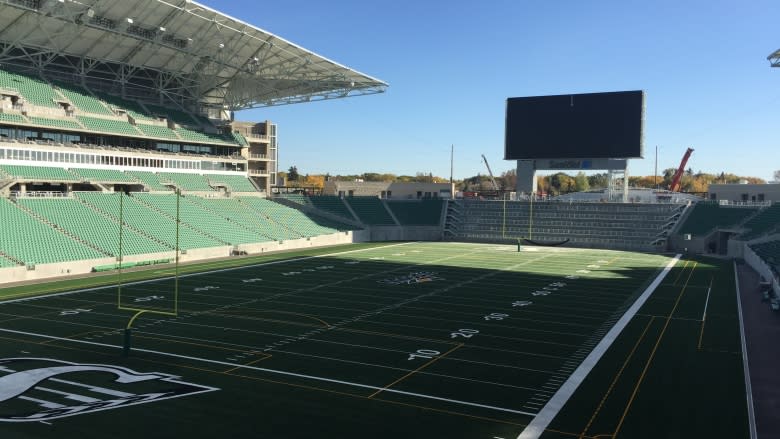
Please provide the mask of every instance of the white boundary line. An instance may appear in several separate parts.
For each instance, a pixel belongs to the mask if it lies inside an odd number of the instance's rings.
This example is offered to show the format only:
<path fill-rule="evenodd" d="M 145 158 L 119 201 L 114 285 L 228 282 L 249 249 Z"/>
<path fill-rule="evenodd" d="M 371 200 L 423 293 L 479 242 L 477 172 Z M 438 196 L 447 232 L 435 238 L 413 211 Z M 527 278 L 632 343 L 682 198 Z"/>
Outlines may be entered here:
<path fill-rule="evenodd" d="M 627 310 L 624 314 L 604 336 L 567 380 L 519 435 L 517 439 L 538 439 L 594 367 L 633 317 L 679 260 L 682 254 L 677 254 L 666 266 L 640 296 Z"/>
<path fill-rule="evenodd" d="M 707 294 L 704 307 L 702 316 L 701 320 L 703 323 L 706 317 L 706 314 L 711 291 L 712 283 L 712 279 L 709 288 L 708 286 Z"/>
<path fill-rule="evenodd" d="M 228 268 L 204 271 L 186 274 L 177 276 L 180 278 L 191 277 L 215 273 L 272 265 L 290 262 L 294 262 L 325 257 L 391 247 L 419 243 L 419 241 L 412 241 L 403 243 L 393 244 L 339 252 L 291 259 L 286 259 Z M 37 295 L 16 299 L 4 300 L 0 300 L 0 305 L 4 304 L 28 301 L 44 298 L 55 297 L 105 289 L 116 287 L 117 283 L 96 287 L 50 294 L 44 293 Z M 174 279 L 176 276 L 169 276 L 139 281 L 124 283 L 123 286 L 150 283 Z"/>
<path fill-rule="evenodd" d="M 754 405 L 752 393 L 752 388 L 748 360 L 741 302 L 741 293 L 739 285 L 739 278 L 737 270 L 736 261 L 734 261 L 733 266 L 735 278 L 735 282 L 737 302 L 740 330 L 741 349 L 743 362 L 743 368 L 745 383 L 749 425 L 750 435 L 751 439 L 757 439 L 757 432 L 755 418 Z"/>
<path fill-rule="evenodd" d="M 133 351 L 142 352 L 163 356 L 178 358 L 213 364 L 217 364 L 234 368 L 248 369 L 263 372 L 312 380 L 339 384 L 368 389 L 417 397 L 468 406 L 524 415 L 533 416 L 534 413 L 475 403 L 428 395 L 357 383 L 310 375 L 257 367 L 221 361 L 182 355 L 140 348 L 133 348 Z M 122 346 L 59 337 L 36 333 L 0 328 L 0 332 L 25 335 L 53 340 L 119 349 L 123 349 Z"/>

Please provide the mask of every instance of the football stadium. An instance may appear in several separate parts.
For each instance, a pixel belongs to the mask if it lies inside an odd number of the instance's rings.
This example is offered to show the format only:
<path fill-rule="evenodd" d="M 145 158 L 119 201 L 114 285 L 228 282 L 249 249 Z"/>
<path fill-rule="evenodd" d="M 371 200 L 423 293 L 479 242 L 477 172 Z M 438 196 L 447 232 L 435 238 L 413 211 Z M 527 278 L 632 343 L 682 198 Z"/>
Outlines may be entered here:
<path fill-rule="evenodd" d="M 757 437 L 756 415 L 772 397 L 771 388 L 751 380 L 752 372 L 776 369 L 773 354 L 746 356 L 761 330 L 764 319 L 776 327 L 780 249 L 780 203 L 768 201 L 736 203 L 651 191 L 641 197 L 629 191 L 626 162 L 643 156 L 644 93 L 638 91 L 507 98 L 505 159 L 517 161 L 517 191 L 498 197 L 455 197 L 453 192 L 410 198 L 279 193 L 277 126 L 271 121 L 237 121 L 236 111 L 384 93 L 390 85 L 242 21 L 192 1 L 7 0 L 0 3 L 0 431 L 2 438 L 266 437 L 555 439 Z M 538 199 L 535 172 L 553 169 L 607 169 L 609 186 L 594 198 Z M 571 123 L 579 143 L 551 135 L 551 124 Z"/>

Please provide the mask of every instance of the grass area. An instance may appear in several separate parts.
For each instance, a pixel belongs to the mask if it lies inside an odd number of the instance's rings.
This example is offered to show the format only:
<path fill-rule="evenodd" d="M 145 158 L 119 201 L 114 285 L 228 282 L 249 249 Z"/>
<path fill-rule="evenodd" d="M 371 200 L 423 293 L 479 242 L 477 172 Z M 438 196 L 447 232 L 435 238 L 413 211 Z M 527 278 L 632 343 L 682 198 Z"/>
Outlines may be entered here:
<path fill-rule="evenodd" d="M 0 303 L 0 383 L 15 371 L 76 366 L 70 363 L 124 367 L 143 375 L 125 375 L 126 384 L 116 382 L 117 372 L 87 369 L 70 371 L 0 403 L 0 422 L 11 437 L 172 437 L 425 437 L 516 438 L 563 386 L 595 344 L 671 260 L 666 256 L 614 251 L 525 247 L 454 243 L 408 243 L 397 245 L 369 245 L 286 253 L 278 263 L 233 268 L 180 278 L 177 302 L 171 278 L 124 285 L 119 301 L 114 287 Z M 543 433 L 543 438 L 747 437 L 732 275 L 729 268 L 705 261 L 685 260 L 675 266 Z M 135 312 L 118 309 L 118 303 L 127 308 L 171 311 L 178 305 L 178 316 L 144 313 L 133 323 L 133 350 L 128 358 L 122 356 L 123 330 Z"/>

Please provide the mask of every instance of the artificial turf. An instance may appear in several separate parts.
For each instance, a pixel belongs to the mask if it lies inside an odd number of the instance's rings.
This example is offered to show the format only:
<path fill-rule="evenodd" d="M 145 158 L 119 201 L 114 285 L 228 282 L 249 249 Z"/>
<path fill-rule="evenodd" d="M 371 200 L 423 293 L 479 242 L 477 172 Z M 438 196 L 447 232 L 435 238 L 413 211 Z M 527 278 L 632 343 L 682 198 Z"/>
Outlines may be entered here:
<path fill-rule="evenodd" d="M 0 420 L 5 437 L 259 437 L 437 437 L 516 438 L 561 387 L 596 338 L 620 316 L 670 261 L 670 256 L 598 250 L 536 248 L 464 243 L 406 243 L 327 249 L 284 255 L 278 263 L 237 268 L 205 266 L 210 272 L 179 278 L 178 301 L 174 302 L 174 280 L 166 279 L 123 285 L 120 300 L 114 287 L 0 302 L 0 358 L 36 358 L 0 363 L 0 374 L 44 366 L 46 361 L 122 366 L 138 372 L 171 374 L 187 385 L 151 380 L 136 386 L 114 384 L 105 372 L 84 371 L 67 373 L 67 383 L 48 381 L 17 398 L 0 401 Z M 687 259 L 679 261 L 545 430 L 541 437 L 747 437 L 747 426 L 733 280 L 729 265 Z M 127 395 L 115 408 L 95 411 L 112 399 L 93 391 L 97 386 L 128 394 L 183 394 L 129 405 Z M 131 355 L 122 357 L 123 329 L 135 313 L 117 307 L 179 312 L 176 316 L 143 313 L 133 323 Z M 11 417 L 45 411 L 44 422 L 10 422 Z M 75 397 L 85 413 L 62 416 L 74 402 Z M 84 289 L 87 284 L 49 285 L 55 289 Z M 702 320 L 708 290 L 707 315 Z"/>

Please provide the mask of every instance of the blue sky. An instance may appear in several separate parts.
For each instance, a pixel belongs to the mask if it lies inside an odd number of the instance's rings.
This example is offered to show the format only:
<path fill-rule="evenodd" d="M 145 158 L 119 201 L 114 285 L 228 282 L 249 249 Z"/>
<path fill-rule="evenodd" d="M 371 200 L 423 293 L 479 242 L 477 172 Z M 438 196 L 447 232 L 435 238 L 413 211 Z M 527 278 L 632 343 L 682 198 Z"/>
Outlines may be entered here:
<path fill-rule="evenodd" d="M 695 170 L 714 173 L 723 171 L 769 179 L 780 166 L 777 126 L 780 121 L 780 69 L 770 69 L 766 56 L 780 47 L 780 1 L 523 1 L 397 0 L 385 2 L 339 0 L 323 1 L 290 0 L 275 2 L 205 0 L 201 2 L 345 65 L 390 83 L 385 94 L 238 112 L 238 120 L 271 120 L 279 125 L 280 170 L 296 165 L 301 173 L 332 173 L 390 172 L 403 175 L 426 171 L 448 178 L 450 145 L 455 144 L 455 178 L 487 173 L 479 155 L 485 153 L 496 174 L 514 167 L 514 163 L 503 160 L 504 109 L 506 97 L 639 89 L 646 91 L 645 159 L 630 162 L 630 175 L 653 175 L 655 145 L 660 146 L 658 170 L 677 166 L 687 146 L 696 149 L 688 165 Z"/>

